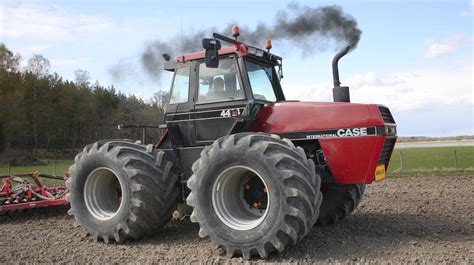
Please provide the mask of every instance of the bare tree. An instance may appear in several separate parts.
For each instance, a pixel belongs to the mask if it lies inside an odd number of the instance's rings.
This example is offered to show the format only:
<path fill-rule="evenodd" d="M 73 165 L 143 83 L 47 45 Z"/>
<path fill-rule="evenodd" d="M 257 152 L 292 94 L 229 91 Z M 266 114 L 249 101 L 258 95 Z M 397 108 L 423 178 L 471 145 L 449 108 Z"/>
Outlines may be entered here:
<path fill-rule="evenodd" d="M 153 96 L 151 99 L 152 103 L 158 107 L 159 108 L 164 109 L 168 101 L 168 100 L 169 93 L 161 90 L 153 94 Z"/>
<path fill-rule="evenodd" d="M 78 69 L 74 71 L 76 85 L 90 87 L 90 83 L 91 77 L 88 71 L 80 69 Z"/>
<path fill-rule="evenodd" d="M 41 55 L 35 54 L 28 60 L 27 68 L 27 72 L 28 71 L 32 73 L 38 77 L 45 77 L 49 74 L 50 66 L 50 61 Z"/>
<path fill-rule="evenodd" d="M 6 48 L 6 47 L 2 42 L 0 45 L 0 69 L 1 69 L 7 72 L 14 72 L 18 71 L 20 63 L 21 58 L 20 55 L 16 54 L 16 55 L 12 52 Z"/>

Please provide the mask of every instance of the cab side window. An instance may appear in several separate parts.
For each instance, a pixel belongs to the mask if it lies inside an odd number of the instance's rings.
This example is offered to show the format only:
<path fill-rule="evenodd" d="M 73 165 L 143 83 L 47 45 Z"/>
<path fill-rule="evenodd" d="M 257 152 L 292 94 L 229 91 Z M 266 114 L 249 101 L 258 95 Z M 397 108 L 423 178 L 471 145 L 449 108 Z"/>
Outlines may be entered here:
<path fill-rule="evenodd" d="M 171 95 L 170 97 L 169 104 L 175 104 L 188 102 L 189 94 L 189 77 L 190 67 L 184 67 L 176 69 L 176 70 L 174 79 L 171 91 Z"/>
<path fill-rule="evenodd" d="M 204 62 L 199 65 L 199 87 L 198 102 L 206 102 L 223 101 L 240 99 L 244 99 L 244 93 L 241 86 L 237 70 L 236 61 L 231 57 L 220 59 L 219 68 L 207 68 Z"/>

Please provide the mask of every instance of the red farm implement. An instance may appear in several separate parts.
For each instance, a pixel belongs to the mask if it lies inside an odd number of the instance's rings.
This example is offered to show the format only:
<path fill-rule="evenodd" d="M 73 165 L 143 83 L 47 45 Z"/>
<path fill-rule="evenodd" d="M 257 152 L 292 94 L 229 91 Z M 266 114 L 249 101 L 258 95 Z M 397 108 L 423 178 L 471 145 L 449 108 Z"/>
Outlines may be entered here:
<path fill-rule="evenodd" d="M 35 173 L 15 174 L 1 175 L 2 185 L 0 191 L 0 215 L 15 211 L 24 209 L 44 207 L 58 205 L 64 205 L 69 203 L 65 199 L 67 189 L 64 183 L 68 176 L 62 177 L 42 173 L 34 172 Z M 61 180 L 61 184 L 44 185 L 39 179 L 44 179 Z"/>

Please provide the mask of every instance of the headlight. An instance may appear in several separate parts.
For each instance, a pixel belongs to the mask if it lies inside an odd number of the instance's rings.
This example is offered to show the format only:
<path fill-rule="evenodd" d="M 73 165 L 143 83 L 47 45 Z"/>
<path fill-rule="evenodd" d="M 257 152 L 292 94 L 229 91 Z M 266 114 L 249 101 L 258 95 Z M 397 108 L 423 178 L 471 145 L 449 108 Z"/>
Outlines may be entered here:
<path fill-rule="evenodd" d="M 397 131 L 396 133 L 396 126 L 385 126 L 385 134 L 388 135 L 396 135 Z"/>

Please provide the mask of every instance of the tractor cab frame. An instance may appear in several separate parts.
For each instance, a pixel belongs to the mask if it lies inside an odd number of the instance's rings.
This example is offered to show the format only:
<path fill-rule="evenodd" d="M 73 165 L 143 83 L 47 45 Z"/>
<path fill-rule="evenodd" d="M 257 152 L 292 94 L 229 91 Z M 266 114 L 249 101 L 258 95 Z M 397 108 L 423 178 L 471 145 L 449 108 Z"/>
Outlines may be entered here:
<path fill-rule="evenodd" d="M 205 45 L 210 39 L 203 39 L 203 46 L 207 51 L 178 56 L 175 61 L 169 61 L 165 63 L 165 69 L 174 72 L 168 103 L 165 112 L 165 124 L 166 130 L 163 139 L 158 143 L 158 148 L 168 152 L 182 165 L 183 172 L 186 178 L 192 174 L 191 165 L 199 157 L 200 153 L 205 146 L 211 144 L 217 139 L 224 136 L 240 132 L 250 131 L 254 120 L 262 107 L 271 103 L 285 101 L 285 97 L 280 84 L 282 64 L 282 58 L 267 51 L 247 45 L 218 34 L 214 33 L 214 38 L 223 40 L 232 44 L 232 46 L 213 51 L 216 46 Z M 223 83 L 220 91 L 215 92 L 219 83 Z M 216 56 L 211 63 L 211 56 Z"/>

